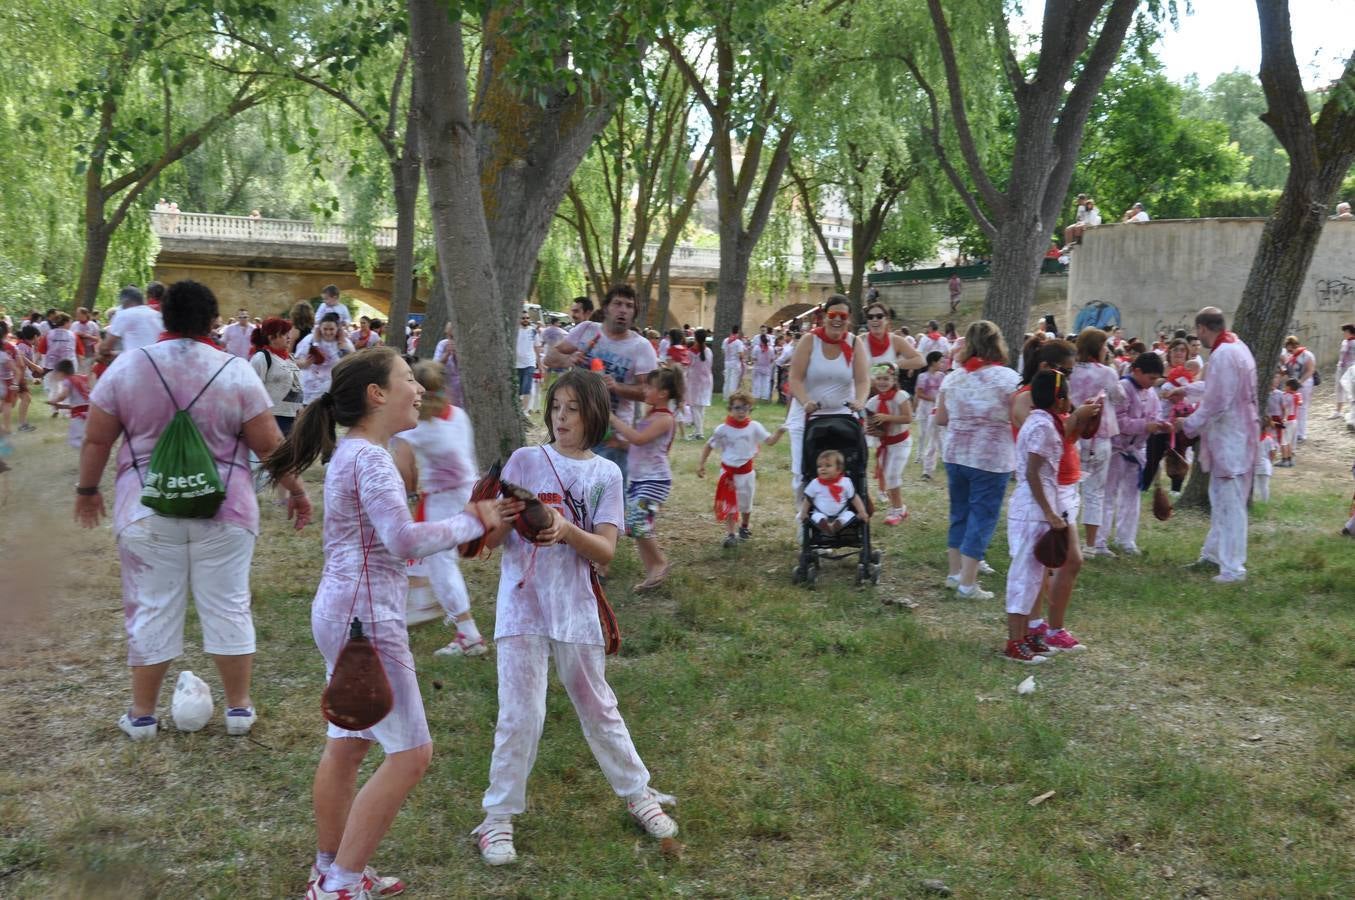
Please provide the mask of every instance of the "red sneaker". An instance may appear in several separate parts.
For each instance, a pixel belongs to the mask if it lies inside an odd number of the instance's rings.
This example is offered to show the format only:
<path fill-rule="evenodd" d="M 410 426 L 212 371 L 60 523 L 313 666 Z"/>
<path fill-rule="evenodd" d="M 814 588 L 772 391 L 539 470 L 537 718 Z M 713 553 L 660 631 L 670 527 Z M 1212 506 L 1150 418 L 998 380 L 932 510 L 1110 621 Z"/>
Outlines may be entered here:
<path fill-rule="evenodd" d="M 1028 632 L 1024 638 L 1024 642 L 1031 652 L 1038 655 L 1046 655 L 1056 652 L 1050 645 L 1046 643 L 1044 635 L 1045 626 L 1043 624 L 1040 629 Z"/>
<path fill-rule="evenodd" d="M 1058 652 L 1069 653 L 1076 653 L 1084 651 L 1087 647 L 1066 630 L 1060 630 L 1056 632 L 1049 632 L 1044 635 L 1044 639 L 1049 648 Z"/>
<path fill-rule="evenodd" d="M 1035 654 L 1024 640 L 1007 640 L 1004 657 L 1012 661 L 1025 664 L 1041 664 L 1048 661 L 1048 657 Z"/>

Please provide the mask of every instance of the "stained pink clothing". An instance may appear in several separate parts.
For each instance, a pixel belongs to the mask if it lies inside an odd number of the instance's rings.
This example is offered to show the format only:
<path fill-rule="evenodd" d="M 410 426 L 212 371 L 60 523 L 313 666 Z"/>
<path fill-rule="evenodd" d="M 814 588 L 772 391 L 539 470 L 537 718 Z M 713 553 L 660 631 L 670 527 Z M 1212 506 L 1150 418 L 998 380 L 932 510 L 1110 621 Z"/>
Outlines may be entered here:
<path fill-rule="evenodd" d="M 1119 434 L 1115 413 L 1115 406 L 1125 396 L 1119 376 L 1111 367 L 1095 362 L 1078 362 L 1068 379 L 1069 401 L 1074 408 L 1093 399 L 1104 391 L 1105 399 L 1100 426 L 1094 437 L 1098 439 L 1112 438 Z"/>
<path fill-rule="evenodd" d="M 249 358 L 251 347 L 251 335 L 255 327 L 251 324 L 241 324 L 233 322 L 224 328 L 222 342 L 226 351 L 238 357 Z"/>
<path fill-rule="evenodd" d="M 1253 471 L 1257 447 L 1255 437 L 1259 429 L 1256 390 L 1256 371 L 1253 355 L 1245 343 L 1236 340 L 1218 344 L 1211 353 L 1199 407 L 1183 421 L 1187 436 L 1200 436 L 1200 459 L 1202 468 L 1217 476 L 1247 476 Z"/>
<path fill-rule="evenodd" d="M 1122 398 L 1114 403 L 1119 434 L 1111 439 L 1111 449 L 1118 454 L 1128 453 L 1133 456 L 1142 464 L 1146 463 L 1147 427 L 1150 422 L 1160 421 L 1160 402 L 1153 387 L 1141 388 L 1130 380 L 1121 380 Z"/>
<path fill-rule="evenodd" d="M 478 474 L 473 431 L 469 416 L 463 409 L 453 406 L 448 419 L 434 418 L 420 421 L 414 429 L 397 434 L 394 440 L 406 442 L 414 452 L 418 468 L 420 489 L 430 494 L 448 491 L 463 491 L 467 501 Z"/>
<path fill-rule="evenodd" d="M 59 361 L 66 360 L 76 363 L 78 354 L 76 347 L 77 338 L 68 328 L 52 328 L 46 335 L 46 343 L 47 349 L 43 359 L 43 367 L 49 369 L 54 369 Z"/>
<path fill-rule="evenodd" d="M 510 636 L 531 635 L 571 644 L 604 645 L 603 637 L 589 577 L 590 563 L 566 543 L 544 546 L 530 544 L 512 530 L 503 545 L 495 635 L 496 641 Z M 624 515 L 621 472 L 616 464 L 596 454 L 581 460 L 563 456 L 550 445 L 518 448 L 503 469 L 502 478 L 535 493 L 543 503 L 558 510 L 567 520 L 590 532 L 605 523 L 623 529 Z"/>
<path fill-rule="evenodd" d="M 227 495 L 213 520 L 238 525 L 253 534 L 258 534 L 258 508 L 248 462 L 248 449 L 242 437 L 243 423 L 273 408 L 267 392 L 248 363 L 198 341 L 183 339 L 158 342 L 142 349 L 122 353 L 97 382 L 90 403 L 117 419 L 124 431 L 124 439 L 118 452 L 113 523 L 115 533 L 154 512 L 140 503 L 142 480 L 132 462 L 132 449 L 143 474 L 158 439 L 179 408 L 186 407 L 220 369 L 215 379 L 193 406 L 190 415 L 215 459 Z M 152 360 L 173 393 L 172 399 L 153 367 Z"/>
<path fill-rule="evenodd" d="M 1017 464 L 1015 468 L 1017 484 L 1008 505 L 1008 521 L 1032 521 L 1045 519 L 1044 511 L 1035 500 L 1027 478 L 1027 458 L 1031 453 L 1041 457 L 1047 464 L 1040 467 L 1040 482 L 1046 499 L 1052 507 L 1057 507 L 1058 488 L 1057 477 L 1058 467 L 1064 451 L 1063 429 L 1047 411 L 1035 409 L 1031 411 L 1021 429 L 1016 442 Z"/>
<path fill-rule="evenodd" d="M 591 359 L 600 359 L 604 366 L 602 374 L 610 375 L 617 382 L 627 384 L 640 384 L 643 376 L 657 367 L 657 357 L 654 346 L 637 333 L 628 331 L 622 338 L 612 338 L 600 323 L 586 321 L 575 326 L 569 333 L 568 342 Z M 619 418 L 628 423 L 634 419 L 635 401 L 613 398 L 613 409 Z"/>
<path fill-rule="evenodd" d="M 982 366 L 972 373 L 959 366 L 945 377 L 938 392 L 938 403 L 943 400 L 948 418 L 947 435 L 942 451 L 942 461 L 990 472 L 1010 472 L 1017 468 L 1010 416 L 1011 398 L 1021 381 L 1014 370 L 999 364 Z"/>
<path fill-rule="evenodd" d="M 696 406 L 707 407 L 711 405 L 713 387 L 712 362 L 714 353 L 707 347 L 704 360 L 695 351 L 691 355 L 691 361 L 686 371 L 687 379 L 687 402 L 691 405 Z"/>
<path fill-rule="evenodd" d="M 920 400 L 934 403 L 938 393 L 947 373 L 938 370 L 936 371 L 923 371 L 917 377 L 915 385 L 915 395 Z"/>
<path fill-rule="evenodd" d="M 669 451 L 673 440 L 675 425 L 674 416 L 668 413 L 651 411 L 635 427 L 637 431 L 645 431 L 657 420 L 662 421 L 668 426 L 668 432 L 645 444 L 628 443 L 627 448 L 627 475 L 631 482 L 662 480 L 672 480 L 672 474 L 669 458 Z"/>
<path fill-rule="evenodd" d="M 407 590 L 407 559 L 424 557 L 454 547 L 485 533 L 478 517 L 465 512 L 440 521 L 414 522 L 408 507 L 404 484 L 387 449 L 360 438 L 348 437 L 340 441 L 327 467 L 324 492 L 324 566 L 312 607 L 312 618 L 343 622 L 355 615 L 364 620 L 404 622 Z M 367 578 L 363 578 L 365 544 L 368 548 L 366 559 Z"/>

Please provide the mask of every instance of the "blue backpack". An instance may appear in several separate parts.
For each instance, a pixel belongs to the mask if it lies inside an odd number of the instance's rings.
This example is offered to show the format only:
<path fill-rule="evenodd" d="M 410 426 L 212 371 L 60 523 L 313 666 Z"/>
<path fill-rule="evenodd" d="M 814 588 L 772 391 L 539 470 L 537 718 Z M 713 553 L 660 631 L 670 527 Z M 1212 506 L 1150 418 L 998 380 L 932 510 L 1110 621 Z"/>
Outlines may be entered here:
<path fill-rule="evenodd" d="M 1074 333 L 1080 333 L 1085 327 L 1093 327 L 1108 330 L 1121 325 L 1121 319 L 1119 311 L 1115 305 L 1105 301 L 1090 301 L 1077 314 L 1073 329 Z"/>

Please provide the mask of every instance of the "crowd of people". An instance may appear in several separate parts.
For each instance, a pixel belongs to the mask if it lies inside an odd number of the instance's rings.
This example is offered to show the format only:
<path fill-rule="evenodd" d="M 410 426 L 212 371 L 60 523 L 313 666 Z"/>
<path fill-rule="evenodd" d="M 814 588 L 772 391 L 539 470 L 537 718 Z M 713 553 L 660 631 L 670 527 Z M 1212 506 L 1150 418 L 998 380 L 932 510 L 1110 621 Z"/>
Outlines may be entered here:
<path fill-rule="evenodd" d="M 520 319 L 514 354 L 525 415 L 542 399 L 545 442 L 515 450 L 498 475 L 511 490 L 480 499 L 472 422 L 462 403 L 450 329 L 428 362 L 382 345 L 382 321 L 353 317 L 335 289 L 281 317 L 254 319 L 242 308 L 224 325 L 210 289 L 185 281 L 123 290 L 114 319 L 101 331 L 87 311 L 32 316 L 13 339 L 3 322 L 4 427 L 15 409 L 23 431 L 37 377 L 80 452 L 74 516 L 88 528 L 109 515 L 100 481 L 116 448 L 111 517 L 121 564 L 131 701 L 117 724 L 133 742 L 155 739 L 163 677 L 180 654 L 190 594 L 225 691 L 227 734 L 247 735 L 258 717 L 249 689 L 256 645 L 248 584 L 262 501 L 268 494 L 299 530 L 315 515 L 303 472 L 324 463 L 323 567 L 311 609 L 314 641 L 331 677 L 359 622 L 384 664 L 390 709 L 370 727 L 347 729 L 331 720 L 314 787 L 317 848 L 307 898 L 388 896 L 404 886 L 369 865 L 390 823 L 429 765 L 432 746 L 404 618 L 412 561 L 423 568 L 454 635 L 439 656 L 482 657 L 492 645 L 478 629 L 458 559 L 500 548 L 494 635 L 500 708 L 477 845 L 491 866 L 516 860 L 513 819 L 526 810 L 526 786 L 544 726 L 548 663 L 552 657 L 598 765 L 639 826 L 658 840 L 676 835 L 670 798 L 653 787 L 604 674 L 617 641 L 604 586 L 621 537 L 632 539 L 644 574 L 635 592 L 659 589 L 670 571 L 659 519 L 673 492 L 699 490 L 711 454 L 720 456 L 712 506 L 729 550 L 751 538 L 759 452 L 789 435 L 794 517 L 829 537 L 874 514 L 878 498 L 886 527 L 906 522 L 905 473 L 914 460 L 926 482 L 943 463 L 949 504 L 946 587 L 965 600 L 995 601 L 987 556 L 1005 502 L 1010 560 L 1002 601 L 1008 618 L 1001 655 L 1027 665 L 1087 649 L 1066 624 L 1084 557 L 1136 556 L 1142 495 L 1157 488 L 1163 468 L 1177 490 L 1195 456 L 1210 475 L 1211 520 L 1195 567 L 1230 585 L 1246 578 L 1248 498 L 1268 499 L 1271 465 L 1290 466 L 1305 432 L 1317 361 L 1294 337 L 1288 338 L 1266 417 L 1257 414 L 1255 361 L 1215 308 L 1200 311 L 1192 334 L 1161 335 L 1148 346 L 1117 329 L 1061 334 L 1048 318 L 1013 355 L 995 324 L 980 319 L 963 330 L 933 320 L 914 337 L 879 300 L 868 303 L 858 324 L 848 297 L 833 295 L 795 327 L 764 328 L 747 339 L 736 329 L 722 339 L 724 420 L 707 434 L 714 354 L 708 330 L 681 328 L 662 336 L 637 331 L 634 289 L 614 286 L 595 310 L 589 297 L 575 300 L 570 328 Z M 876 453 L 871 478 L 850 472 L 836 449 L 802 458 L 807 424 L 826 416 L 851 417 Z M 704 443 L 693 481 L 684 484 L 670 463 L 671 446 L 683 431 Z M 785 420 L 770 430 L 753 416 L 773 400 L 786 404 Z M 358 768 L 374 743 L 386 757 L 360 790 Z M 1339 380 L 1355 363 L 1354 324 L 1346 326 Z M 185 430 L 195 431 L 206 461 L 192 471 Z"/>

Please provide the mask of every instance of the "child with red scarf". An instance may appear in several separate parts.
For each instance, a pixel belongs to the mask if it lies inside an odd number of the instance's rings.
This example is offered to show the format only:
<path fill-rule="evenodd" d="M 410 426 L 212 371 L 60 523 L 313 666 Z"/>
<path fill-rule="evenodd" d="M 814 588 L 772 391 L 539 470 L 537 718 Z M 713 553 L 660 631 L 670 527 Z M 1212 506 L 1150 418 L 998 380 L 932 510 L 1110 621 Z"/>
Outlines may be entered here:
<path fill-rule="evenodd" d="M 851 480 L 844 476 L 844 456 L 837 450 L 825 450 L 818 455 L 816 462 L 818 477 L 805 487 L 801 513 L 802 518 L 808 516 L 813 524 L 824 534 L 833 535 L 839 532 L 858 516 L 863 519 L 869 518 L 866 509 Z"/>
<path fill-rule="evenodd" d="M 725 522 L 727 533 L 722 546 L 730 548 L 751 537 L 750 520 L 756 484 L 754 460 L 762 445 L 773 446 L 787 429 L 784 425 L 771 434 L 761 423 L 749 419 L 755 401 L 750 393 L 741 390 L 731 393 L 728 400 L 729 414 L 723 424 L 717 427 L 703 449 L 696 475 L 704 479 L 706 462 L 713 449 L 721 449 L 721 473 L 717 486 L 715 500 L 716 520 Z"/>
<path fill-rule="evenodd" d="M 68 433 L 68 445 L 78 450 L 83 444 L 85 428 L 88 419 L 89 399 L 92 386 L 88 376 L 76 374 L 75 363 L 70 359 L 61 359 L 49 375 L 53 392 L 47 403 L 55 410 L 68 410 L 70 418 Z"/>
<path fill-rule="evenodd" d="M 1283 436 L 1281 440 L 1281 459 L 1277 466 L 1288 468 L 1294 467 L 1293 452 L 1299 430 L 1303 400 L 1300 382 L 1295 378 L 1284 379 L 1282 394 L 1280 399 L 1283 419 Z"/>
<path fill-rule="evenodd" d="M 875 474 L 881 490 L 885 491 L 890 505 L 884 521 L 887 526 L 898 526 L 907 516 L 907 509 L 901 495 L 903 473 L 911 452 L 910 425 L 913 419 L 910 395 L 898 387 L 896 367 L 889 363 L 874 365 L 872 370 L 873 384 L 876 392 L 867 402 L 868 424 L 873 440 L 877 444 Z"/>

